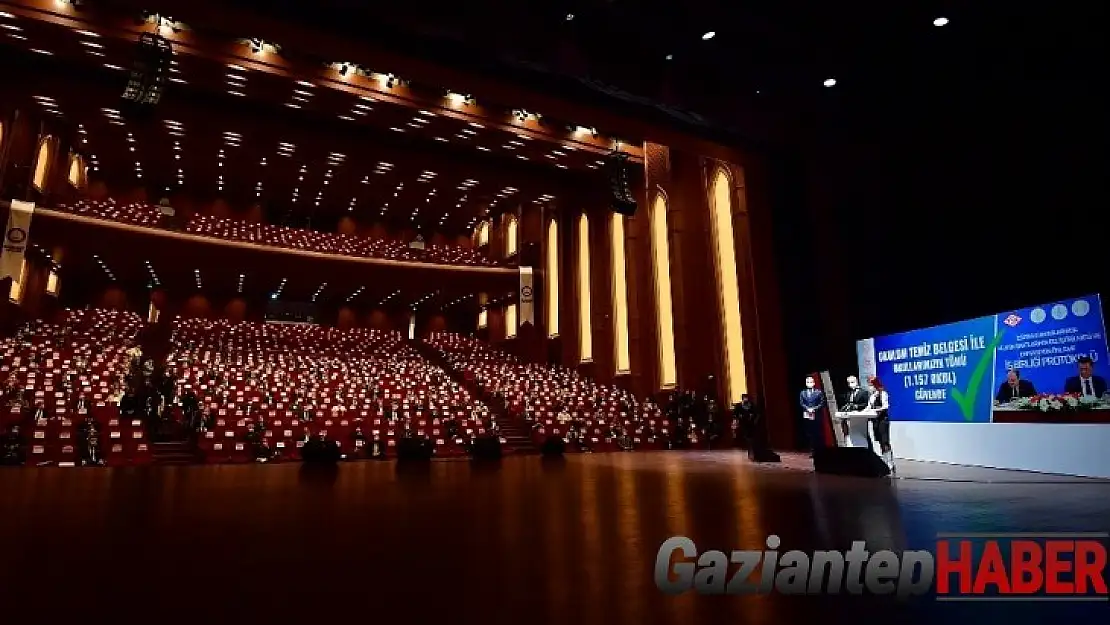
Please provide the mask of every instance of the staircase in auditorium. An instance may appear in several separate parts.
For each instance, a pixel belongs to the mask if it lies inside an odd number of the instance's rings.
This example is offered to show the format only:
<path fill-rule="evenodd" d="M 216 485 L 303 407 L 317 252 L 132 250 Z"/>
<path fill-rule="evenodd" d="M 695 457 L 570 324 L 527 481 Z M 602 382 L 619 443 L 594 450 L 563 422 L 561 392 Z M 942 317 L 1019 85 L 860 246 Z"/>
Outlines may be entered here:
<path fill-rule="evenodd" d="M 495 397 L 484 391 L 481 387 L 458 370 L 437 350 L 421 340 L 408 340 L 414 350 L 429 362 L 445 371 L 449 377 L 465 389 L 474 397 L 480 398 L 483 403 L 487 405 L 496 418 L 501 430 L 501 436 L 505 441 L 505 452 L 518 454 L 537 453 L 538 451 L 533 443 L 530 426 L 521 418 L 512 416 L 505 408 L 504 404 Z"/>

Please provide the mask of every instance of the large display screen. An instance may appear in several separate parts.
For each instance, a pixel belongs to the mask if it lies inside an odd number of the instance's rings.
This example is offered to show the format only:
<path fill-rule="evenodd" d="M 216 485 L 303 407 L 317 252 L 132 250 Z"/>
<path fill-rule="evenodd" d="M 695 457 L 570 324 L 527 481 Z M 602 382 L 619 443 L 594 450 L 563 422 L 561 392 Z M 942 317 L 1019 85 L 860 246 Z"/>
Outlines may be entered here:
<path fill-rule="evenodd" d="M 1096 294 L 893 335 L 861 340 L 856 344 L 861 375 L 878 377 L 889 394 L 892 421 L 965 422 L 991 422 L 996 412 L 1013 409 L 1048 395 L 1066 395 L 1083 399 L 1086 408 L 1110 408 L 1110 397 L 1106 397 L 1106 376 L 1110 376 L 1110 362 L 1101 303 Z"/>

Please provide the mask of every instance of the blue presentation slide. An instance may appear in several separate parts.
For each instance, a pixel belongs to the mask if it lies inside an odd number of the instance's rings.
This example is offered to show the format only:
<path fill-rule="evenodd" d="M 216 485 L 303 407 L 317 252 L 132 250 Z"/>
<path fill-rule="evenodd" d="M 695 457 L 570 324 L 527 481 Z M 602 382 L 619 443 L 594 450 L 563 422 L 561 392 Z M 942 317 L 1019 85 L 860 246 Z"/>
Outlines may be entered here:
<path fill-rule="evenodd" d="M 1031 382 L 1037 393 L 1064 393 L 1067 379 L 1078 374 L 1077 360 L 1084 356 L 1092 358 L 1097 375 L 1110 376 L 1110 368 L 1101 302 L 1096 294 L 863 341 L 857 343 L 862 375 L 873 373 L 882 381 L 889 395 L 891 420 L 941 422 L 990 422 L 994 397 L 1010 369 L 1018 369 L 1022 379 Z"/>

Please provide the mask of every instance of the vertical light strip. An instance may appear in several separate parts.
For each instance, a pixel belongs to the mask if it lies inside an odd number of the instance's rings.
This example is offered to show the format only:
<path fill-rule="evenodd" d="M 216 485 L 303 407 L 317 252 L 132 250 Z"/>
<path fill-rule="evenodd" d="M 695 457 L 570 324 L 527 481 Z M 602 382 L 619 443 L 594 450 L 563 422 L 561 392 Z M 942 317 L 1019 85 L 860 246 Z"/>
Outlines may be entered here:
<path fill-rule="evenodd" d="M 510 216 L 506 229 L 505 254 L 506 257 L 510 257 L 517 253 L 518 249 L 518 222 L 515 216 Z"/>
<path fill-rule="evenodd" d="M 578 226 L 578 275 L 579 329 L 580 362 L 592 362 L 592 330 L 590 288 L 590 257 L 589 222 L 586 214 L 582 214 L 579 219 Z"/>
<path fill-rule="evenodd" d="M 483 329 L 487 328 L 488 324 L 488 311 L 483 307 L 478 314 L 478 329 Z"/>
<path fill-rule="evenodd" d="M 656 310 L 659 368 L 659 385 L 663 388 L 673 388 L 677 383 L 677 372 L 674 337 L 672 290 L 671 286 L 667 216 L 667 201 L 661 194 L 656 196 L 651 217 L 651 231 L 656 302 Z"/>
<path fill-rule="evenodd" d="M 518 325 L 517 304 L 511 304 L 506 307 L 505 312 L 506 338 L 515 338 L 517 335 L 519 324 Z"/>
<path fill-rule="evenodd" d="M 18 279 L 13 280 L 9 293 L 10 300 L 17 302 L 21 302 L 23 293 L 23 282 L 26 276 L 27 270 L 27 261 L 23 260 L 20 267 Z"/>
<path fill-rule="evenodd" d="M 546 325 L 549 338 L 555 338 L 559 336 L 559 271 L 558 258 L 559 260 L 557 221 L 550 220 L 547 228 L 545 286 L 546 299 L 545 304 Z"/>
<path fill-rule="evenodd" d="M 732 405 L 740 401 L 743 394 L 747 392 L 747 383 L 740 309 L 735 241 L 732 219 L 732 195 L 728 176 L 723 169 L 718 169 L 714 176 L 711 196 L 712 200 L 712 234 L 717 263 L 719 317 L 721 321 L 721 332 L 725 358 L 727 399 L 726 405 Z"/>
<path fill-rule="evenodd" d="M 477 243 L 476 247 L 482 247 L 488 244 L 489 234 L 489 221 L 483 221 L 479 226 L 476 237 Z"/>
<path fill-rule="evenodd" d="M 59 279 L 58 275 L 55 271 L 51 270 L 48 275 L 46 288 L 46 292 L 51 295 L 57 295 L 59 284 Z"/>
<path fill-rule="evenodd" d="M 610 231 L 611 237 L 611 256 L 613 299 L 614 341 L 615 352 L 614 356 L 615 370 L 617 374 L 630 373 L 630 359 L 628 333 L 628 312 L 625 251 L 624 240 L 624 216 L 613 212 Z"/>
<path fill-rule="evenodd" d="M 40 143 L 36 157 L 35 168 L 33 178 L 33 186 L 40 192 L 44 191 L 49 172 L 50 162 L 52 155 L 52 145 L 53 139 L 50 137 L 44 137 Z"/>

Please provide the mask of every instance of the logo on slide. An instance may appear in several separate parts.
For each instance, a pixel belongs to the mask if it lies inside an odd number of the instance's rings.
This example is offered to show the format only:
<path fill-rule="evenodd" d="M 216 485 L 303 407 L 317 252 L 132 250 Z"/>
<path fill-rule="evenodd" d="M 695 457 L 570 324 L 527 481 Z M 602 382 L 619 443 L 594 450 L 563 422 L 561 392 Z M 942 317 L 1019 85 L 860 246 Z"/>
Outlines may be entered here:
<path fill-rule="evenodd" d="M 1004 334 L 1004 330 L 998 333 L 983 352 L 969 379 L 966 390 L 962 391 L 956 388 L 952 388 L 952 394 L 966 421 L 973 421 L 975 415 L 974 411 L 977 397 L 984 377 L 993 362 L 993 355 Z M 1003 322 L 1012 327 L 1019 323 L 1021 318 L 1011 314 Z"/>
<path fill-rule="evenodd" d="M 1017 326 L 1022 320 L 1022 318 L 1016 315 L 1012 314 L 1003 319 L 1003 323 L 1011 327 L 1012 328 Z"/>

